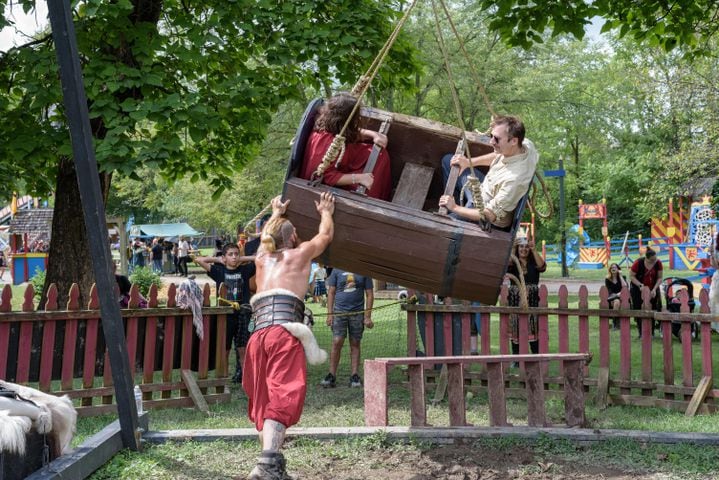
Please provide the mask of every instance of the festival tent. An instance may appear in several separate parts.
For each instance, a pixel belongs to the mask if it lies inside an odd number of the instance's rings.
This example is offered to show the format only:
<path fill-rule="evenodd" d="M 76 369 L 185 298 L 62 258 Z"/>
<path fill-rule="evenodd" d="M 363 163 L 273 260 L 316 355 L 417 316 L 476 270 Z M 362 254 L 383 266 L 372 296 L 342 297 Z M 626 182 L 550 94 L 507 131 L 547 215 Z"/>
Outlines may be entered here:
<path fill-rule="evenodd" d="M 194 237 L 203 235 L 203 232 L 199 232 L 186 223 L 168 223 L 166 224 L 136 224 L 131 226 L 129 233 L 131 237 L 159 237 L 163 238 L 167 241 L 176 241 L 179 236 Z"/>

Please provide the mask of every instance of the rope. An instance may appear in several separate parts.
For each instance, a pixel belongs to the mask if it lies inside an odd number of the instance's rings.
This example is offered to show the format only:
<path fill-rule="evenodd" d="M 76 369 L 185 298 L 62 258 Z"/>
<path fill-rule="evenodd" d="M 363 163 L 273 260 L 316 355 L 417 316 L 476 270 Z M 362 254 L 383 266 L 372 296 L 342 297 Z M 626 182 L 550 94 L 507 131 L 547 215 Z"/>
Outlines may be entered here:
<path fill-rule="evenodd" d="M 470 59 L 463 42 L 455 26 L 444 0 L 440 0 L 440 2 L 453 32 L 459 44 L 461 50 L 470 69 L 470 73 L 472 74 L 473 80 L 478 86 L 485 105 L 492 118 L 498 117 L 497 116 L 492 107 L 485 89 L 473 64 Z"/>
<path fill-rule="evenodd" d="M 444 11 L 446 17 L 457 40 L 461 51 L 469 67 L 473 80 L 477 85 L 485 105 L 493 120 L 497 115 L 493 109 L 490 101 L 483 84 L 480 79 L 477 71 L 467 52 L 463 41 L 457 30 L 444 0 L 439 0 Z M 534 195 L 536 195 L 536 187 L 529 203 L 530 210 L 541 219 L 547 219 L 551 217 L 553 213 L 553 208 L 547 187 L 541 175 L 535 173 L 535 177 L 542 186 L 545 197 L 548 201 L 549 207 L 549 212 L 544 214 L 537 211 L 534 205 Z M 477 197 L 473 192 L 475 205 L 478 205 Z"/>
<path fill-rule="evenodd" d="M 236 301 L 232 301 L 221 297 L 218 298 L 218 303 L 221 304 L 228 305 L 226 306 L 231 306 L 235 311 L 246 310 L 252 311 L 252 309 L 251 305 L 247 304 L 240 304 L 240 303 Z"/>
<path fill-rule="evenodd" d="M 508 273 L 506 274 L 509 278 L 512 281 L 518 286 L 519 290 L 520 302 L 520 306 L 525 309 L 529 307 L 528 296 L 526 285 L 524 279 L 523 270 L 521 264 L 519 260 L 514 253 L 511 253 L 510 258 L 516 267 L 520 274 L 519 278 L 512 274 Z"/>
<path fill-rule="evenodd" d="M 248 229 L 250 225 L 256 226 L 257 221 L 269 210 L 271 209 L 271 202 L 270 202 L 254 217 L 249 221 L 247 222 L 243 228 L 243 232 L 249 233 Z M 259 232 L 254 231 L 257 235 Z"/>
<path fill-rule="evenodd" d="M 361 101 L 380 67 L 399 34 L 409 15 L 416 4 L 418 0 L 413 0 L 378 54 L 375 58 L 365 74 L 359 79 L 351 91 L 352 95 L 356 97 L 357 101 L 355 105 L 339 133 L 333 140 L 316 171 L 313 173 L 312 178 L 317 181 L 321 180 L 326 169 L 332 161 L 337 160 L 337 166 L 340 162 L 344 153 L 345 137 L 345 133 L 348 126 L 360 107 Z"/>
<path fill-rule="evenodd" d="M 400 304 L 412 303 L 416 303 L 417 299 L 416 295 L 405 300 L 401 300 L 384 305 L 367 309 L 349 312 L 337 313 L 318 313 L 313 315 L 316 317 L 325 317 L 331 315 L 336 317 L 351 316 L 357 315 L 363 313 L 379 310 L 391 307 Z"/>
<path fill-rule="evenodd" d="M 464 145 L 465 155 L 471 159 L 468 142 L 465 135 L 466 128 L 463 119 L 462 110 L 457 91 L 456 85 L 454 82 L 452 72 L 446 47 L 440 26 L 439 17 L 436 6 L 436 2 L 433 0 L 432 3 L 433 11 L 435 19 L 435 25 L 437 32 L 437 39 L 438 45 L 442 54 L 447 74 L 456 114 L 458 123 L 461 130 L 461 135 Z M 475 176 L 474 168 L 470 162 L 471 175 Z"/>
<path fill-rule="evenodd" d="M 537 192 L 537 188 L 535 183 L 532 183 L 532 192 L 528 200 L 528 204 L 530 209 L 535 215 L 541 219 L 550 219 L 554 212 L 552 200 L 545 182 L 543 178 L 540 174 L 535 172 L 534 178 L 539 182 L 542 188 L 542 192 L 546 200 L 549 207 L 548 209 L 548 213 L 539 212 L 535 206 L 535 199 Z"/>

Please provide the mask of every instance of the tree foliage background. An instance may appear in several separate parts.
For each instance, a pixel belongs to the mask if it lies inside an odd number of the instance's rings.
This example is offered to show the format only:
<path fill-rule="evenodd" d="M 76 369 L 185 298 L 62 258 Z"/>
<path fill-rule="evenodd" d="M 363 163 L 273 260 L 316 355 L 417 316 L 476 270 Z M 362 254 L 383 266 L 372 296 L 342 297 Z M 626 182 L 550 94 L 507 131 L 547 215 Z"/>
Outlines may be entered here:
<path fill-rule="evenodd" d="M 291 139 L 307 100 L 352 85 L 384 42 L 406 1 L 230 1 L 88 0 L 73 4 L 100 168 L 108 178 L 108 213 L 134 216 L 136 222 L 187 221 L 200 230 L 232 234 L 280 191 Z M 716 177 L 719 171 L 716 32 L 717 1 L 696 0 L 676 10 L 659 1 L 527 2 L 520 0 L 456 0 L 447 5 L 495 112 L 521 115 L 540 153 L 540 169 L 555 169 L 560 156 L 566 161 L 567 224 L 576 222 L 576 203 L 607 200 L 611 235 L 645 231 L 650 217 L 665 214 L 667 199 L 693 192 L 697 180 Z M 59 161 L 70 153 L 50 37 L 41 35 L 26 47 L 14 49 L 0 56 L 0 159 L 0 173 L 7 181 L 0 185 L 0 196 L 7 198 L 13 190 L 41 195 L 58 189 L 54 181 Z M 429 2 L 421 2 L 365 101 L 381 108 L 458 124 Z M 485 129 L 491 115 L 446 22 L 442 26 L 467 128 Z M 538 222 L 538 238 L 557 241 L 561 228 L 556 217 Z M 602 44 L 584 38 L 586 27 L 599 16 L 605 23 Z M 548 181 L 555 210 L 559 198 L 555 182 Z M 588 230 L 596 236 L 600 226 L 589 225 Z M 20 0 L 20 4 L 31 9 L 34 1 Z"/>

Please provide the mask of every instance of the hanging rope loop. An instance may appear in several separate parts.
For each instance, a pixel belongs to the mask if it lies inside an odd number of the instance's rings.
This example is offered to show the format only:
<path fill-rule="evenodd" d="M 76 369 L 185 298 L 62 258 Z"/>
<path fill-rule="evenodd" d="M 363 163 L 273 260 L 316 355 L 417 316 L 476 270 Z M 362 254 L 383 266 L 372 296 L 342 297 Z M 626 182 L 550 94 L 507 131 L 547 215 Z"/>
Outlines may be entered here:
<path fill-rule="evenodd" d="M 345 122 L 341 130 L 335 138 L 342 137 L 342 148 L 341 152 L 336 152 L 333 148 L 335 142 L 329 147 L 321 163 L 313 175 L 313 179 L 317 179 L 322 180 L 324 173 L 330 162 L 337 158 L 338 162 L 341 160 L 344 149 L 344 139 L 346 131 L 353 118 L 358 113 L 361 101 L 376 75 L 383 62 L 397 38 L 401 30 L 418 0 L 413 0 L 378 54 L 375 58 L 365 74 L 360 77 L 352 89 L 351 93 L 357 100 L 354 107 Z"/>

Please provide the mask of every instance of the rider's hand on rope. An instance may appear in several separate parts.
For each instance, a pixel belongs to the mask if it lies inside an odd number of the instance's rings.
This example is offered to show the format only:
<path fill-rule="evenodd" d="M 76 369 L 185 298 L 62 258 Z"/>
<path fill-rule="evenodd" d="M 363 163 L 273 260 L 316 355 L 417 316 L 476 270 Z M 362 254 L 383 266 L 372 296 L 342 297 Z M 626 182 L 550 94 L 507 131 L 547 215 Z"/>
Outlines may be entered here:
<path fill-rule="evenodd" d="M 384 148 L 387 146 L 388 142 L 388 138 L 386 135 L 379 132 L 374 132 L 373 139 L 373 143 L 378 146 Z"/>
<path fill-rule="evenodd" d="M 470 164 L 470 160 L 465 156 L 460 154 L 457 154 L 452 157 L 450 164 L 453 166 L 458 165 L 460 168 L 460 172 L 465 170 L 465 169 L 469 168 Z"/>
<path fill-rule="evenodd" d="M 439 206 L 441 207 L 445 207 L 448 211 L 453 212 L 456 207 L 456 204 L 454 199 L 453 196 L 449 195 L 444 195 L 440 197 L 439 202 Z"/>
<path fill-rule="evenodd" d="M 374 176 L 371 172 L 368 173 L 355 174 L 356 179 L 360 185 L 363 185 L 367 190 L 371 190 L 374 180 Z"/>

